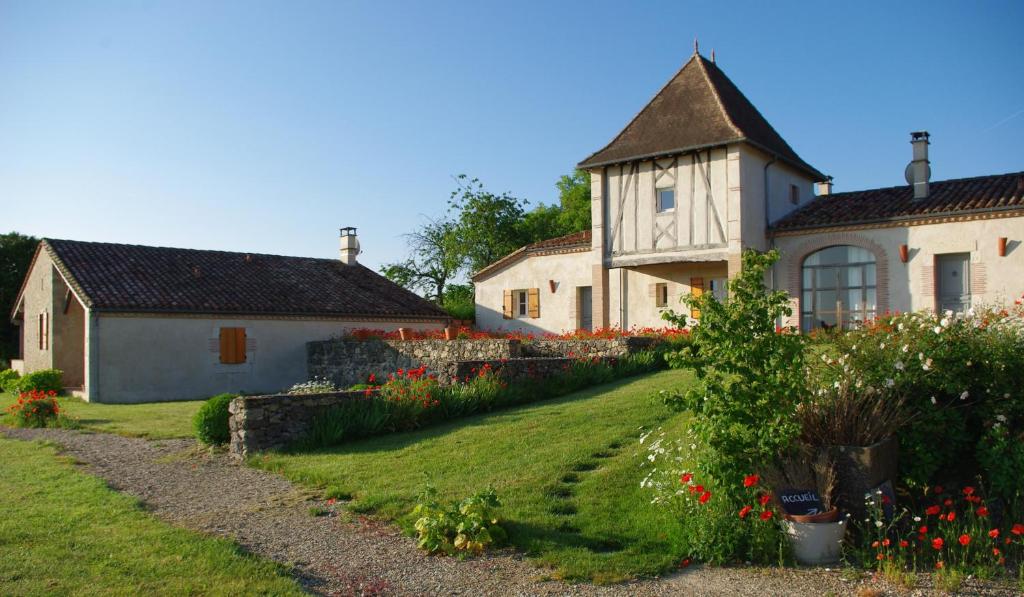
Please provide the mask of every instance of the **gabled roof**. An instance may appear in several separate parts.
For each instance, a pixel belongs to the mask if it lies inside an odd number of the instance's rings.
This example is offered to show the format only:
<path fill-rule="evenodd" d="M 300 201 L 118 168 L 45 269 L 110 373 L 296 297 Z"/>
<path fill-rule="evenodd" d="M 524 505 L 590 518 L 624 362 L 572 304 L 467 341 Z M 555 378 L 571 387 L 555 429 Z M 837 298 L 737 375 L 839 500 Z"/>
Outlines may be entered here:
<path fill-rule="evenodd" d="M 486 266 L 472 275 L 471 279 L 475 281 L 481 277 L 496 271 L 530 255 L 568 253 L 586 251 L 591 249 L 592 230 L 587 230 L 526 245 Z"/>
<path fill-rule="evenodd" d="M 738 142 L 746 142 L 776 156 L 794 167 L 807 173 L 817 180 L 823 180 L 825 176 L 801 159 L 788 144 L 723 72 L 713 63 L 696 53 L 610 143 L 581 162 L 577 167 L 585 169 L 640 159 L 647 159 Z"/>
<path fill-rule="evenodd" d="M 918 200 L 913 199 L 914 189 L 909 185 L 832 194 L 821 196 L 772 225 L 773 232 L 855 225 L 972 214 L 1024 209 L 1024 172 L 1011 173 L 931 182 L 928 197 Z"/>
<path fill-rule="evenodd" d="M 445 319 L 449 316 L 431 302 L 397 285 L 362 265 L 346 265 L 337 260 L 312 258 L 49 239 L 43 239 L 37 251 L 47 251 L 60 271 L 89 309 L 102 312 L 161 313 L 189 313 L 219 315 L 254 315 Z"/>

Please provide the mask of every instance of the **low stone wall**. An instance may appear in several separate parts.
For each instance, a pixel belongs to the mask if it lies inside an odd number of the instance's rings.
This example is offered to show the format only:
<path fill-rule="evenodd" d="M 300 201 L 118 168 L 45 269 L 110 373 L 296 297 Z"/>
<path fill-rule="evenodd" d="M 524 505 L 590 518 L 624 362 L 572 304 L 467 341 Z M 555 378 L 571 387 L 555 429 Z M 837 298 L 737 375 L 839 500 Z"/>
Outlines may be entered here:
<path fill-rule="evenodd" d="M 235 398 L 229 405 L 230 452 L 234 457 L 243 458 L 261 451 L 283 448 L 307 435 L 312 427 L 314 417 L 330 408 L 351 400 L 365 399 L 365 392 L 357 391 L 306 395 L 288 395 L 246 396 Z"/>
<path fill-rule="evenodd" d="M 343 338 L 334 340 L 307 343 L 308 376 L 327 379 L 342 388 L 364 382 L 370 373 L 382 378 L 400 368 L 407 369 L 424 365 L 444 382 L 456 375 L 458 361 L 515 359 L 522 355 L 522 344 L 519 340 L 497 339 L 468 340 L 396 340 Z"/>
<path fill-rule="evenodd" d="M 662 341 L 658 337 L 622 337 L 607 339 L 541 339 L 528 342 L 522 345 L 522 353 L 524 357 L 594 357 L 610 357 L 619 358 L 640 351 L 647 350 Z"/>
<path fill-rule="evenodd" d="M 510 360 L 482 360 L 462 361 L 457 364 L 456 374 L 459 380 L 463 380 L 477 376 L 479 372 L 485 365 L 489 365 L 507 381 L 513 381 L 521 379 L 533 379 L 547 377 L 563 373 L 572 364 L 573 359 L 562 357 L 535 357 Z"/>

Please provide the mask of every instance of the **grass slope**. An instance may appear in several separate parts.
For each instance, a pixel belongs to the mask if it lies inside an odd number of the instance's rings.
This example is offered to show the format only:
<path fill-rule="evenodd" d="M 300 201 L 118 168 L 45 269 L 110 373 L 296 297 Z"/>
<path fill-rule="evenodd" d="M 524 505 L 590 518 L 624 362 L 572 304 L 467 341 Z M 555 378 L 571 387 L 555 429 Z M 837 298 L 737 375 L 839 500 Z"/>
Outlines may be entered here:
<path fill-rule="evenodd" d="M 164 524 L 142 511 L 137 501 L 108 489 L 100 480 L 76 471 L 51 448 L 38 444 L 0 438 L 0 583 L 0 595 L 102 594 L 179 595 L 302 594 L 297 584 L 279 566 L 241 552 L 237 546 L 226 540 L 211 538 Z"/>
<path fill-rule="evenodd" d="M 159 439 L 193 436 L 192 417 L 204 401 L 165 402 L 141 404 L 109 404 L 89 403 L 73 397 L 58 397 L 61 407 L 67 415 L 78 420 L 84 429 L 130 436 Z M 5 409 L 16 402 L 18 396 L 0 392 L 0 414 L 4 414 Z"/>
<path fill-rule="evenodd" d="M 682 428 L 687 417 L 671 413 L 652 396 L 658 390 L 693 383 L 690 371 L 667 371 L 601 386 L 534 405 L 459 420 L 415 432 L 372 438 L 312 453 L 269 454 L 251 459 L 253 465 L 282 473 L 295 482 L 326 489 L 332 495 L 353 496 L 352 509 L 398 520 L 407 530 L 412 526 L 408 514 L 420 489 L 428 480 L 447 498 L 460 499 L 493 483 L 503 503 L 502 515 L 513 545 L 553 569 L 553 576 L 607 582 L 662 572 L 678 560 L 678 527 L 665 512 L 649 505 L 651 496 L 639 488 L 641 473 L 637 440 L 641 428 L 662 425 Z"/>

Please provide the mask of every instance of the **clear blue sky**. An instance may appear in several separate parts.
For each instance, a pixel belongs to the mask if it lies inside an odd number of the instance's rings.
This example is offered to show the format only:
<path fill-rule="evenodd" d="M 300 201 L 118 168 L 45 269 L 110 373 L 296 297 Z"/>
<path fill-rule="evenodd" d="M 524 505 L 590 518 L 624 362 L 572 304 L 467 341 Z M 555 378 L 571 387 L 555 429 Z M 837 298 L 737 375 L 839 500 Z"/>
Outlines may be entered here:
<path fill-rule="evenodd" d="M 1021 43 L 1024 2 L 835 2 L 826 7 L 785 2 L 549 2 L 72 2 L 0 0 L 0 229 L 52 237 L 329 257 L 336 256 L 338 226 L 359 226 L 365 262 L 373 268 L 404 255 L 403 238 L 425 215 L 440 216 L 457 173 L 479 177 L 490 190 L 511 192 L 534 203 L 555 201 L 554 181 L 616 134 L 691 54 L 695 35 L 705 53 L 715 48 L 719 64 L 806 161 L 836 178 L 837 191 L 899 184 L 910 155 L 909 130 L 931 131 L 933 180 L 1024 170 L 1024 48 Z"/>

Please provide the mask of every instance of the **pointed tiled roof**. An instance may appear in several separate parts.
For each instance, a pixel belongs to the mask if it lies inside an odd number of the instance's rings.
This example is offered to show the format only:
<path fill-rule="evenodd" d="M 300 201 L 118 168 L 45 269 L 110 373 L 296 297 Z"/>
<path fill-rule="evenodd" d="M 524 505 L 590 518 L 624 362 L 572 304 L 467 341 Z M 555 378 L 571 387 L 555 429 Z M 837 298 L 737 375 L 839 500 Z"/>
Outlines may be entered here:
<path fill-rule="evenodd" d="M 714 63 L 696 53 L 610 143 L 581 162 L 578 167 L 584 169 L 639 159 L 646 159 L 731 143 L 748 142 L 822 181 L 825 176 L 801 159 L 788 144 L 723 72 Z"/>
<path fill-rule="evenodd" d="M 928 197 L 915 200 L 913 187 L 909 185 L 838 193 L 819 197 L 772 225 L 771 230 L 777 234 L 793 231 L 844 226 L 868 225 L 911 220 L 951 217 L 994 212 L 1018 212 L 1024 209 L 1024 172 L 1010 173 L 931 182 Z"/>
<path fill-rule="evenodd" d="M 338 260 L 313 258 L 50 239 L 43 239 L 37 251 L 47 251 L 62 273 L 91 310 L 109 312 L 154 313 L 189 313 L 223 315 L 304 316 L 416 319 L 446 319 L 448 315 L 431 302 L 399 286 L 360 264 L 347 265 Z"/>

